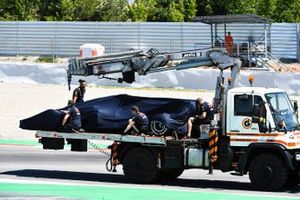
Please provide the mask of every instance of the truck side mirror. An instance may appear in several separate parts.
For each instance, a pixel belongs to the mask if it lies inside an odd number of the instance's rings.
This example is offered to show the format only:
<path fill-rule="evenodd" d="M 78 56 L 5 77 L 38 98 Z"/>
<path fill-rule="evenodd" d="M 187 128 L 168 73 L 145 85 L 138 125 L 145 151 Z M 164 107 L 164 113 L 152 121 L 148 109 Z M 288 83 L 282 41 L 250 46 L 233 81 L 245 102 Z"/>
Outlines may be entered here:
<path fill-rule="evenodd" d="M 297 115 L 298 113 L 298 102 L 296 100 L 292 103 L 294 104 L 293 107 L 294 105 L 294 110 Z"/>
<path fill-rule="evenodd" d="M 299 109 L 298 105 L 298 101 L 296 100 L 292 100 L 294 112 L 298 119 L 299 115 L 298 109 Z"/>

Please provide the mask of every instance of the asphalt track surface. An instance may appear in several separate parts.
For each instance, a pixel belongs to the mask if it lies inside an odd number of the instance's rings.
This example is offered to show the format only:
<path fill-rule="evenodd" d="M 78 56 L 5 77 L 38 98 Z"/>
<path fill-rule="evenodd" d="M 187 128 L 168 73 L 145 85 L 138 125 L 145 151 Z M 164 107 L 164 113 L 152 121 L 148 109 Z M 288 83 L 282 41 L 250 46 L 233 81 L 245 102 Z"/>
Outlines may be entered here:
<path fill-rule="evenodd" d="M 89 152 L 71 152 L 67 149 L 58 151 L 48 150 L 43 150 L 41 145 L 10 145 L 0 144 L 0 199 L 15 200 L 31 199 L 35 200 L 44 199 L 56 200 L 75 199 L 99 199 L 103 200 L 112 199 L 124 200 L 135 199 L 160 199 L 164 200 L 173 199 L 199 199 L 204 200 L 208 199 L 221 200 L 254 200 L 263 199 L 265 200 L 300 199 L 300 185 L 277 192 L 270 192 L 254 191 L 251 186 L 247 176 L 234 176 L 229 173 L 222 173 L 218 171 L 214 171 L 214 175 L 208 175 L 207 171 L 195 169 L 185 171 L 176 181 L 170 182 L 161 182 L 154 184 L 141 185 L 129 183 L 123 173 L 122 166 L 118 166 L 117 172 L 106 172 L 105 165 L 108 157 L 95 150 L 89 150 Z"/>

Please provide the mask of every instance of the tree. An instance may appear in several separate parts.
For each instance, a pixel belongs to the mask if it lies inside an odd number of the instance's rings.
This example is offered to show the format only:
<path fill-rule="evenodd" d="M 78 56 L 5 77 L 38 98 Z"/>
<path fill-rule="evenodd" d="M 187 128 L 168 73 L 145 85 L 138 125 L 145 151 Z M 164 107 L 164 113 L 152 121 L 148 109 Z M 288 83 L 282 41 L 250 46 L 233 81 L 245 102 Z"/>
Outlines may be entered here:
<path fill-rule="evenodd" d="M 230 0 L 228 2 L 227 0 L 226 9 L 227 10 L 226 14 L 257 14 L 257 9 L 259 6 L 261 0 Z M 265 0 L 262 0 L 263 1 Z"/>
<path fill-rule="evenodd" d="M 156 0 L 137 0 L 131 5 L 129 5 L 128 14 L 129 19 L 132 21 L 150 21 L 150 19 L 153 19 L 153 12 L 154 14 L 157 7 L 157 3 Z"/>
<path fill-rule="evenodd" d="M 274 14 L 276 7 L 276 1 L 278 0 L 260 0 L 257 6 L 257 12 L 256 14 L 269 18 L 272 18 Z"/>
<path fill-rule="evenodd" d="M 51 21 L 60 20 L 61 18 L 62 13 L 61 4 L 61 0 L 42 0 L 44 1 L 40 1 L 38 13 L 39 15 L 39 20 L 44 21 Z"/>
<path fill-rule="evenodd" d="M 166 20 L 164 21 L 177 22 L 183 22 L 184 20 L 184 9 L 183 2 L 181 1 L 179 1 L 176 3 L 173 1 L 168 5 L 166 15 Z"/>
<path fill-rule="evenodd" d="M 133 21 L 165 21 L 174 22 L 191 21 L 195 17 L 196 13 L 196 0 L 178 0 L 174 1 L 170 0 L 152 0 L 148 1 L 144 0 L 136 0 L 129 8 L 129 18 Z"/>
<path fill-rule="evenodd" d="M 31 20 L 47 20 L 84 21 L 164 21 L 173 22 L 192 21 L 195 16 L 214 15 L 239 14 L 256 14 L 270 18 L 277 22 L 300 22 L 300 0 L 226 0 L 222 1 L 218 0 L 131 0 L 132 4 L 129 5 L 128 0 L 0 0 L 0 20 L 18 20 L 22 21 Z"/>
<path fill-rule="evenodd" d="M 38 16 L 37 12 L 38 10 L 39 0 L 1 0 L 0 6 L 1 5 L 0 17 L 4 20 L 19 20 L 23 21 L 32 20 L 37 20 Z"/>
<path fill-rule="evenodd" d="M 126 0 L 100 0 L 101 2 L 98 6 L 94 16 L 93 18 L 95 19 L 99 19 L 101 21 L 127 21 L 128 17 L 128 1 Z"/>
<path fill-rule="evenodd" d="M 60 6 L 61 10 L 61 20 L 68 21 L 93 21 L 93 18 L 98 9 L 102 2 L 102 0 L 61 0 Z"/>
<path fill-rule="evenodd" d="M 184 21 L 191 21 L 196 17 L 197 9 L 196 0 L 183 0 L 184 12 Z"/>
<path fill-rule="evenodd" d="M 300 4 L 299 0 L 277 0 L 276 4 L 276 8 L 273 17 L 273 19 L 278 22 L 300 22 Z"/>

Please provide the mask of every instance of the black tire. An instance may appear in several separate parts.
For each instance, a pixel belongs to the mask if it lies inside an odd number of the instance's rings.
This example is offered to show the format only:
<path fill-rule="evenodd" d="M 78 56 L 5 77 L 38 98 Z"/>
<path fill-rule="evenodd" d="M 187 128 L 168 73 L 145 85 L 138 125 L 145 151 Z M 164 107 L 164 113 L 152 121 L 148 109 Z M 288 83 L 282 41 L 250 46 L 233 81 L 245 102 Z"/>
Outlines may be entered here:
<path fill-rule="evenodd" d="M 290 172 L 287 179 L 286 186 L 289 187 L 293 187 L 298 186 L 299 183 L 300 185 L 300 174 L 297 172 Z"/>
<path fill-rule="evenodd" d="M 260 190 L 264 190 L 271 191 L 278 190 L 282 188 L 286 182 L 288 177 L 288 171 L 286 166 L 283 160 L 278 156 L 270 154 L 260 154 L 251 161 L 249 171 L 249 177 L 254 187 Z"/>
<path fill-rule="evenodd" d="M 171 181 L 176 179 L 183 173 L 184 169 L 162 169 L 164 170 L 160 170 L 159 174 L 159 178 L 162 180 Z"/>
<path fill-rule="evenodd" d="M 144 183 L 142 184 L 154 182 L 158 176 L 158 170 L 155 159 L 153 155 L 149 150 L 142 148 L 134 148 L 127 152 L 123 160 L 123 171 L 125 175 L 129 180 L 130 181 L 136 183 Z"/>

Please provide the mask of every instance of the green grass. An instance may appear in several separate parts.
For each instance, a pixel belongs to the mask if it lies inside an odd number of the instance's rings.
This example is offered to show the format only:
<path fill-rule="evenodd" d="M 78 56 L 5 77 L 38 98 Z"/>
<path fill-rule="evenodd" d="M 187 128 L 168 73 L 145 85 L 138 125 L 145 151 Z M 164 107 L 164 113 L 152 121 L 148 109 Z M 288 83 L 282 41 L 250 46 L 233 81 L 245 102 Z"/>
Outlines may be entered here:
<path fill-rule="evenodd" d="M 36 62 L 49 63 L 56 63 L 57 62 L 57 58 L 54 58 L 54 62 L 52 57 L 42 56 L 44 57 L 39 57 L 36 61 Z"/>

